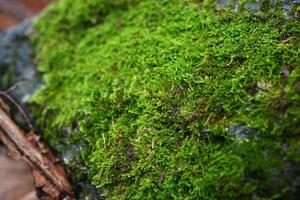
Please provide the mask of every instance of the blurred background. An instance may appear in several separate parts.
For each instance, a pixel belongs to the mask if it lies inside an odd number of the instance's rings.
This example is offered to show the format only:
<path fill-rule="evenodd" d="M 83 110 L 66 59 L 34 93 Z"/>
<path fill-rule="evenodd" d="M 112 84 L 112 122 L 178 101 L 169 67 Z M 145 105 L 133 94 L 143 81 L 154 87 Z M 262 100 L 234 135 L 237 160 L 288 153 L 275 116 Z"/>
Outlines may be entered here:
<path fill-rule="evenodd" d="M 2 32 L 12 27 L 26 19 L 31 17 L 37 14 L 50 3 L 54 0 L 0 0 L 0 79 L 2 75 L 1 67 L 5 64 L 7 59 L 7 55 L 15 55 L 16 53 L 11 52 L 20 52 L 24 55 L 30 54 L 30 52 L 24 54 L 23 51 L 16 49 L 23 45 L 24 46 L 26 42 L 22 42 L 18 45 L 14 44 L 11 40 L 15 37 L 4 37 L 4 33 L 1 33 Z M 7 151 L 3 146 L 0 140 L 0 200 L 37 200 L 34 187 L 33 178 L 29 169 L 26 164 L 20 161 L 15 161 L 10 158 Z M 12 32 L 11 35 L 16 34 L 21 34 L 23 33 Z M 24 51 L 29 51 L 25 47 Z"/>
<path fill-rule="evenodd" d="M 0 31 L 3 31 L 15 25 L 23 20 L 27 18 L 29 18 L 41 11 L 44 7 L 53 1 L 54 0 L 0 0 Z"/>

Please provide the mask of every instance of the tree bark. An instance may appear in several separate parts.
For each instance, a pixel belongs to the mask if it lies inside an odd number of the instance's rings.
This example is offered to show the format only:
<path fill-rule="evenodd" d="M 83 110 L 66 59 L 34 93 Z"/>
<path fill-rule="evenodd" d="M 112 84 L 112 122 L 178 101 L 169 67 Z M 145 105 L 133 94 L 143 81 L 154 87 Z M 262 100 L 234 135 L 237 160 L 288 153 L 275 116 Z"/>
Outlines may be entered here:
<path fill-rule="evenodd" d="M 23 160 L 28 164 L 32 171 L 35 181 L 36 187 L 40 189 L 45 193 L 52 199 L 73 199 L 73 194 L 72 189 L 64 171 L 62 167 L 58 164 L 58 160 L 45 145 L 38 140 L 36 135 L 32 132 L 25 137 L 25 133 L 15 123 L 8 115 L 8 113 L 1 106 L 0 109 L 0 138 L 15 159 L 19 159 Z"/>

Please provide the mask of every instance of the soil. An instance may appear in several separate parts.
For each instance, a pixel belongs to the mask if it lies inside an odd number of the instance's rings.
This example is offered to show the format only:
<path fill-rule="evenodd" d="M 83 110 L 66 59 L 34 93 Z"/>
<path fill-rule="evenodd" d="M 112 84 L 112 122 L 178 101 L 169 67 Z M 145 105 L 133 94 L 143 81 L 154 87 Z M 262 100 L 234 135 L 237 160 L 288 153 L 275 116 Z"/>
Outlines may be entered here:
<path fill-rule="evenodd" d="M 8 157 L 6 149 L 2 146 L 0 146 L 0 194 L 1 200 L 37 200 L 35 193 L 33 178 L 31 173 L 29 169 L 26 164 L 20 161 L 14 161 Z"/>
<path fill-rule="evenodd" d="M 35 15 L 39 12 L 47 5 L 54 0 L 0 0 L 0 31 L 3 31 L 19 23 L 24 20 L 24 19 L 29 18 Z"/>

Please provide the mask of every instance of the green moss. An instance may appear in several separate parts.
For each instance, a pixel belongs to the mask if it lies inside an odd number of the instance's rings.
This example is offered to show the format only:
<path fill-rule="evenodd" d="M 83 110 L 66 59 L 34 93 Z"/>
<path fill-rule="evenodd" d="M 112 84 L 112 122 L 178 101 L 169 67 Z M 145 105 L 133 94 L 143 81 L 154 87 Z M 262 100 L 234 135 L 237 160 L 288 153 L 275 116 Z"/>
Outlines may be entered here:
<path fill-rule="evenodd" d="M 33 101 L 39 105 L 38 119 L 45 130 L 45 136 L 52 144 L 56 144 L 56 132 L 64 126 L 68 126 L 79 129 L 81 137 L 75 143 L 87 142 L 88 146 L 81 152 L 89 169 L 89 174 L 95 186 L 101 189 L 104 196 L 109 199 L 265 199 L 288 198 L 293 192 L 293 176 L 299 176 L 299 158 L 300 91 L 300 25 L 297 19 L 283 20 L 281 13 L 277 10 L 262 14 L 254 15 L 246 12 L 234 13 L 226 9 L 216 12 L 208 1 L 203 4 L 196 1 L 172 0 L 148 0 L 140 1 L 120 0 L 116 1 L 98 0 L 62 0 L 51 6 L 35 23 L 39 36 L 35 40 L 40 70 L 45 74 L 46 87 L 36 94 Z M 286 171 L 286 164 L 292 165 L 291 170 Z"/>

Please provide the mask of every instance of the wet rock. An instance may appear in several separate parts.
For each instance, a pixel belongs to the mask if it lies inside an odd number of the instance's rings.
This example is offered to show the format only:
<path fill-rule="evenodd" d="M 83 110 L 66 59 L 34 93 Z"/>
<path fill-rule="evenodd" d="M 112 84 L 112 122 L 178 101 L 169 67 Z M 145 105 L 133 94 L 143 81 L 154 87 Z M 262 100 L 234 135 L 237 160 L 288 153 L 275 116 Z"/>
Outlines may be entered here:
<path fill-rule="evenodd" d="M 29 41 L 29 34 L 33 32 L 31 21 L 27 21 L 11 29 L 6 32 L 0 34 L 0 65 L 1 75 L 0 79 L 2 84 L 0 86 L 3 90 L 3 87 L 7 87 L 10 83 L 23 80 L 30 80 L 34 79 L 36 74 L 36 70 L 34 64 L 32 53 L 32 48 Z M 8 82 L 3 79 L 5 72 L 9 75 L 10 82 Z"/>
<path fill-rule="evenodd" d="M 300 0 L 267 0 L 251 1 L 247 1 L 242 5 L 244 6 L 240 7 L 239 0 L 230 1 L 228 0 L 217 0 L 216 3 L 216 10 L 220 10 L 224 8 L 231 8 L 236 12 L 241 9 L 245 9 L 252 13 L 252 14 L 262 12 L 267 12 L 274 8 L 278 6 L 280 7 L 285 19 L 290 19 L 295 17 L 299 17 L 297 15 L 297 8 L 298 10 L 300 4 Z"/>
<path fill-rule="evenodd" d="M 237 138 L 237 139 L 242 141 L 247 140 L 251 138 L 256 138 L 258 137 L 258 133 L 255 129 L 247 127 L 242 124 L 239 124 L 235 125 L 229 125 L 228 130 L 229 134 L 231 134 Z"/>
<path fill-rule="evenodd" d="M 72 141 L 82 137 L 81 136 L 80 132 L 75 122 L 73 122 L 72 126 L 68 127 L 69 126 L 65 126 L 57 133 L 64 139 L 55 147 L 60 150 L 59 156 L 63 164 L 63 165 L 67 166 L 67 170 L 68 174 L 72 174 L 71 179 L 72 184 L 74 188 L 75 194 L 79 199 L 90 200 L 102 200 L 100 193 L 97 189 L 92 186 L 90 181 L 88 177 L 88 169 L 81 159 L 81 152 L 83 148 L 84 150 L 85 145 L 84 141 L 80 143 L 76 142 L 76 144 Z"/>
<path fill-rule="evenodd" d="M 73 174 L 71 178 L 73 185 L 75 193 L 79 199 L 90 200 L 95 200 L 102 199 L 100 194 L 91 184 L 91 183 L 87 177 L 88 177 L 88 170 L 87 168 L 82 161 L 80 157 L 82 146 L 74 145 L 70 144 L 66 146 L 68 147 L 64 147 L 64 151 L 60 156 L 64 165 L 68 166 L 67 170 L 69 174 Z"/>

